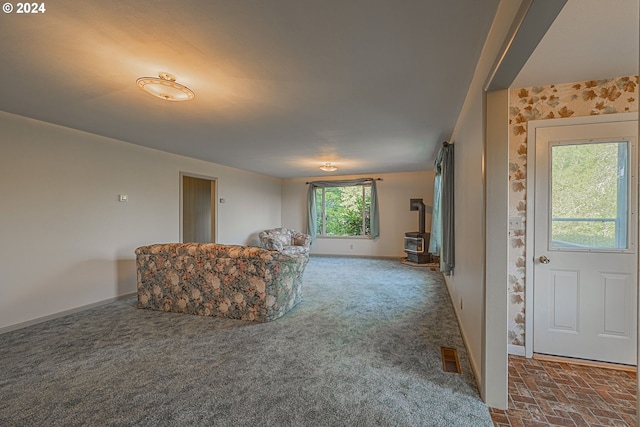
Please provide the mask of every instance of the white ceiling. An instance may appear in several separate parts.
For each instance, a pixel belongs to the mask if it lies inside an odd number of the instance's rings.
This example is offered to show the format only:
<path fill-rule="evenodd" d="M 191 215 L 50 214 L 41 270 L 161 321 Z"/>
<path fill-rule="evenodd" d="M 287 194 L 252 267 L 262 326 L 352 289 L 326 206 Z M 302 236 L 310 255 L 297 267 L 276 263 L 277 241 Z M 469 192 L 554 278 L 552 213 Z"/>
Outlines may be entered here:
<path fill-rule="evenodd" d="M 515 88 L 603 79 L 638 74 L 640 53 L 639 44 L 640 35 L 639 30 L 639 0 L 617 0 L 613 1 L 595 0 L 569 0 L 512 84 Z"/>
<path fill-rule="evenodd" d="M 49 0 L 44 15 L 3 14 L 0 18 L 0 110 L 187 156 L 278 177 L 319 175 L 318 165 L 332 161 L 340 168 L 335 174 L 400 172 L 431 169 L 437 147 L 450 137 L 499 0 L 347 0 L 238 0 L 234 1 L 118 0 Z M 571 0 L 516 80 L 519 86 L 634 74 L 638 68 L 638 0 L 616 0 L 616 9 L 609 10 L 612 3 L 599 0 Z M 134 81 L 140 76 L 153 76 L 162 71 L 170 72 L 197 94 L 193 102 L 173 103 L 153 98 L 137 88 Z"/>

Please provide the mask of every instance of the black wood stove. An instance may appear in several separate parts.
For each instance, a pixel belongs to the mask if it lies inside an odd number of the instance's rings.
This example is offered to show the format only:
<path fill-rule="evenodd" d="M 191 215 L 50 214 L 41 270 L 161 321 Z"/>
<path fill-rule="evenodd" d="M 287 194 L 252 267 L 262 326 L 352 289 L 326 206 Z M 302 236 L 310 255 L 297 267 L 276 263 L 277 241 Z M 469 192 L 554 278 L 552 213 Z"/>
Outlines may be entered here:
<path fill-rule="evenodd" d="M 425 204 L 423 203 L 423 199 L 410 199 L 410 210 L 419 212 L 419 231 L 415 232 L 409 232 L 405 233 L 404 242 L 404 250 L 407 255 L 407 261 L 418 264 L 425 264 L 432 261 L 432 257 L 428 252 L 430 233 L 425 233 Z"/>

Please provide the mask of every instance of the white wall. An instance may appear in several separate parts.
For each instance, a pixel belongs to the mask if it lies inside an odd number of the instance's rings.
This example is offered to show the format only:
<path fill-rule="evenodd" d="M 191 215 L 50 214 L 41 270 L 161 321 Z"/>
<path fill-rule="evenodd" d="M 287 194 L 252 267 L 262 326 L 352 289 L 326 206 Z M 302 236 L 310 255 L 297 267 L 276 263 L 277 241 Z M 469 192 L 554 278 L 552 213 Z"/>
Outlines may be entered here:
<path fill-rule="evenodd" d="M 244 244 L 255 242 L 259 230 L 281 225 L 281 180 L 137 146 L 123 142 L 0 112 L 0 329 L 105 300 L 136 291 L 136 281 L 134 248 L 157 242 L 177 242 L 179 238 L 179 172 L 184 172 L 218 178 L 218 196 L 226 199 L 225 204 L 218 204 L 217 241 L 221 243 Z M 129 202 L 118 202 L 118 194 L 128 194 Z"/>
<path fill-rule="evenodd" d="M 505 409 L 507 392 L 506 303 L 506 288 L 503 281 L 495 283 L 485 283 L 485 252 L 488 248 L 487 258 L 492 256 L 491 248 L 494 243 L 498 248 L 506 247 L 506 224 L 503 242 L 501 236 L 488 236 L 485 243 L 485 215 L 490 218 L 497 207 L 485 202 L 485 128 L 486 110 L 484 88 L 519 8 L 521 1 L 502 0 L 487 39 L 462 110 L 455 127 L 452 139 L 455 149 L 455 266 L 454 275 L 448 279 L 447 283 L 469 354 L 474 372 L 478 380 L 482 397 L 489 406 Z M 493 301 L 490 297 L 495 295 L 504 295 L 504 301 L 499 298 Z M 486 171 L 490 182 L 494 182 L 492 171 Z M 506 177 L 501 185 L 508 185 Z"/>
<path fill-rule="evenodd" d="M 479 114 L 471 115 L 462 124 L 459 132 L 454 141 L 455 163 L 454 167 L 455 173 L 454 180 L 456 189 L 454 202 L 455 210 L 455 262 L 454 275 L 447 279 L 452 302 L 457 313 L 472 365 L 478 381 L 481 381 L 482 347 L 482 329 L 484 314 L 484 242 L 483 238 L 484 220 L 484 194 L 482 163 L 483 151 L 482 94 L 474 99 L 473 106 L 478 109 Z"/>
<path fill-rule="evenodd" d="M 377 182 L 377 188 L 379 200 L 380 226 L 380 237 L 374 240 L 363 238 L 317 238 L 312 245 L 311 254 L 392 257 L 402 257 L 406 255 L 403 250 L 404 233 L 418 230 L 418 212 L 409 210 L 411 198 L 423 198 L 425 205 L 432 205 L 434 172 L 430 171 L 417 172 L 378 174 L 370 174 L 370 177 L 384 179 Z M 347 179 L 364 177 L 362 175 L 354 176 L 311 177 L 290 179 L 283 180 L 283 195 L 282 222 L 283 226 L 297 230 L 306 231 L 306 206 L 308 186 L 306 182 L 316 180 Z M 430 231 L 431 215 L 426 215 L 426 230 Z"/>

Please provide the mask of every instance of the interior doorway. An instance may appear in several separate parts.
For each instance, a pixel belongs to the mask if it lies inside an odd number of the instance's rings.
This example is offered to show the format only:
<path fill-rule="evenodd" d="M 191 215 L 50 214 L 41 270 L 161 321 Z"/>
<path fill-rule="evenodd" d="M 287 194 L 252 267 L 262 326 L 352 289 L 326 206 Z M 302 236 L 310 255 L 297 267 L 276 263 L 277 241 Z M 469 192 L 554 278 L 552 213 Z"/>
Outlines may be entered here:
<path fill-rule="evenodd" d="M 215 243 L 216 239 L 216 228 L 217 223 L 216 218 L 217 211 L 216 206 L 217 179 L 215 178 L 189 174 L 180 172 L 180 238 L 181 242 Z"/>
<path fill-rule="evenodd" d="M 637 206 L 637 115 L 618 114 L 605 116 L 529 122 L 529 141 L 535 144 L 528 161 L 531 194 L 527 211 L 527 273 L 526 302 L 533 319 L 528 318 L 525 347 L 527 357 L 532 357 L 534 352 L 590 360 L 635 365 L 637 341 Z M 605 166 L 607 159 L 614 163 Z"/>

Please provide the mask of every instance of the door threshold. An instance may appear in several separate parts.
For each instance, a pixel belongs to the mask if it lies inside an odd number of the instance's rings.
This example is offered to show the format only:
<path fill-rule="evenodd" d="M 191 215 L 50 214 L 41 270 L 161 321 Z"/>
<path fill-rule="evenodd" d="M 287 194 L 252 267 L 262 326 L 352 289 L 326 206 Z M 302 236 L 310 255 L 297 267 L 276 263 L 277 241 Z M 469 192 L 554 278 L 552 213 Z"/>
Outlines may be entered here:
<path fill-rule="evenodd" d="M 632 365 L 619 364 L 613 363 L 566 357 L 550 355 L 538 353 L 533 353 L 533 359 L 552 362 L 572 364 L 606 369 L 619 370 L 629 372 L 637 372 L 637 367 Z"/>

